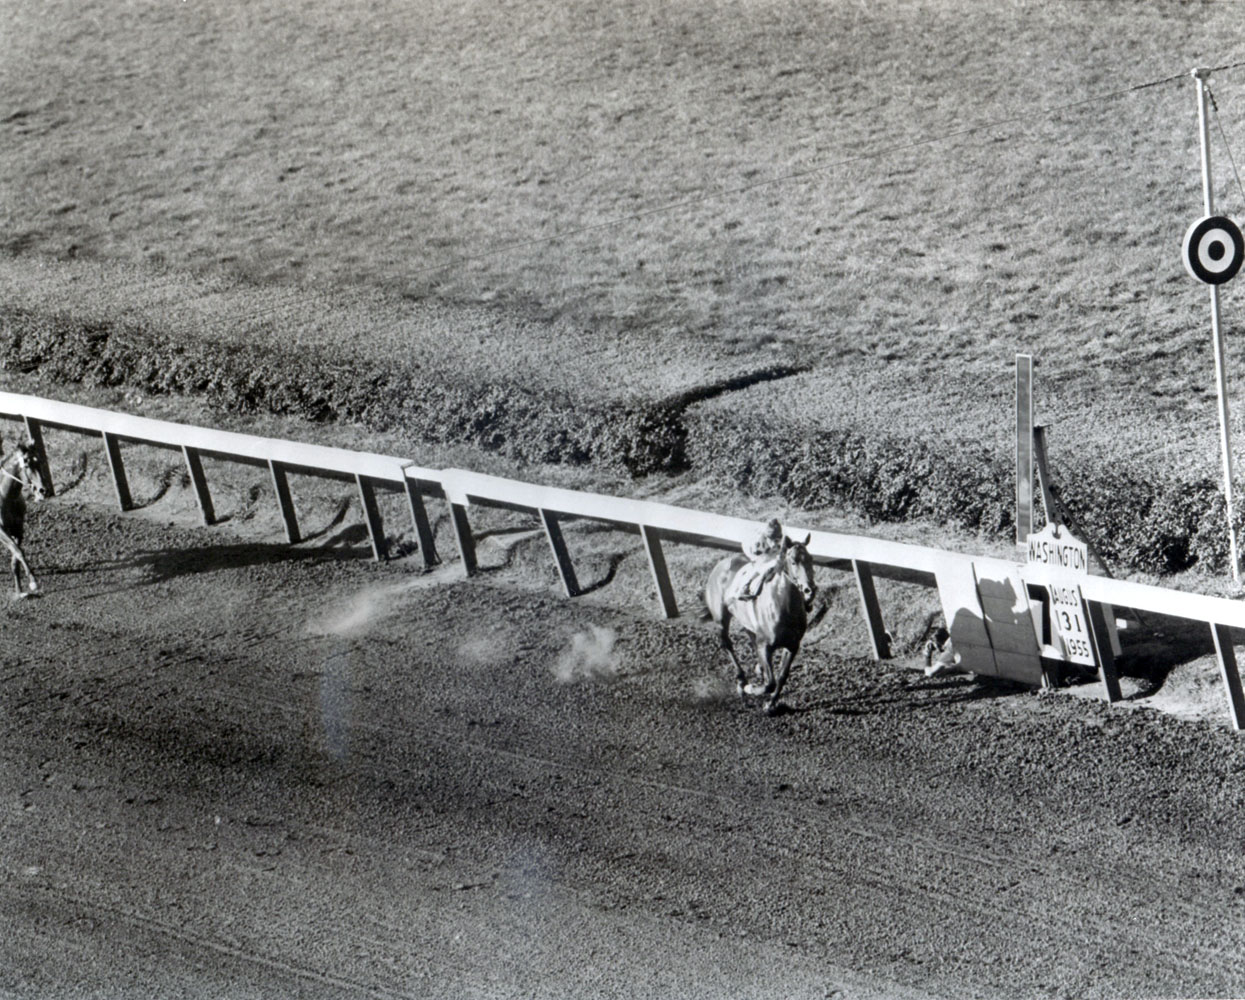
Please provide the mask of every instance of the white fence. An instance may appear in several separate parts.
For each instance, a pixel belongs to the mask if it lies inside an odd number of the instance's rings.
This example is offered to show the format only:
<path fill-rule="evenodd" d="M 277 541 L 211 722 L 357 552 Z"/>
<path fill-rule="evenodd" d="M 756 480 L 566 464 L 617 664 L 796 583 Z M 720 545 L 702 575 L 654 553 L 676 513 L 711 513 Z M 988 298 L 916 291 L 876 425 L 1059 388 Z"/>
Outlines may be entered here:
<path fill-rule="evenodd" d="M 672 618 L 680 612 L 662 549 L 663 540 L 733 551 L 756 531 L 756 522 L 658 503 L 548 487 L 457 469 L 429 469 L 399 458 L 192 426 L 0 391 L 0 415 L 22 421 L 37 450 L 47 486 L 54 492 L 42 429 L 59 428 L 101 437 L 121 510 L 133 507 L 121 447 L 123 441 L 181 451 L 206 525 L 215 520 L 210 488 L 201 460 L 206 456 L 267 467 L 290 543 L 301 538 L 287 478 L 293 472 L 355 481 L 375 559 L 387 558 L 386 536 L 374 491 L 381 485 L 404 493 L 423 560 L 429 566 L 438 561 L 424 499 L 429 496 L 447 502 L 457 544 L 467 575 L 476 572 L 476 555 L 468 508 L 476 504 L 534 513 L 542 522 L 566 595 L 577 595 L 579 587 L 561 525 L 567 518 L 591 519 L 638 532 L 646 552 L 662 614 Z M 1238 730 L 1245 726 L 1245 706 L 1230 629 L 1245 629 L 1245 603 L 1095 576 L 1071 576 L 1008 561 L 865 537 L 787 526 L 791 536 L 811 535 L 809 549 L 816 562 L 853 573 L 874 657 L 890 658 L 889 638 L 874 583 L 875 576 L 904 580 L 937 588 L 954 644 L 968 670 L 1038 684 L 1050 678 L 1065 656 L 1049 623 L 1052 587 L 1076 593 L 1107 700 L 1120 699 L 1112 642 L 1113 606 L 1206 622 L 1218 654 L 1231 721 Z"/>

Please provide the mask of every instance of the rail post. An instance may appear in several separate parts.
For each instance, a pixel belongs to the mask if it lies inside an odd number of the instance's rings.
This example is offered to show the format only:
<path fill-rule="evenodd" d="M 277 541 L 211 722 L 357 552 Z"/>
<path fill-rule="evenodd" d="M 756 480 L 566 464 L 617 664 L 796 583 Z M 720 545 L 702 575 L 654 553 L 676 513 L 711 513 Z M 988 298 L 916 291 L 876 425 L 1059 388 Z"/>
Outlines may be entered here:
<path fill-rule="evenodd" d="M 581 592 L 559 522 L 559 514 L 543 508 L 538 512 L 557 567 L 564 591 L 567 597 L 575 597 Z"/>
<path fill-rule="evenodd" d="M 874 659 L 878 661 L 891 658 L 890 637 L 885 628 L 875 588 L 872 570 L 868 563 L 860 560 L 852 559 L 852 565 L 861 603 L 862 613 L 866 623 Z"/>
<path fill-rule="evenodd" d="M 356 474 L 355 478 L 373 555 L 375 561 L 382 562 L 388 560 L 388 547 L 384 532 L 383 520 L 376 499 L 375 486 L 371 478 L 361 474 Z"/>
<path fill-rule="evenodd" d="M 474 575 L 478 568 L 477 554 L 470 522 L 465 503 L 459 503 L 451 500 L 450 505 L 451 517 L 458 549 L 464 566 L 465 575 L 470 576 Z"/>
<path fill-rule="evenodd" d="M 1238 731 L 1245 727 L 1245 696 L 1243 692 L 1230 627 L 1211 622 L 1210 627 L 1222 678 L 1224 682 L 1230 718 L 1234 729 Z"/>
<path fill-rule="evenodd" d="M 435 547 L 434 534 L 420 490 L 417 482 L 403 472 L 403 479 L 408 508 L 411 516 L 423 562 L 426 569 L 430 569 L 441 561 Z M 412 464 L 407 462 L 403 469 Z"/>
<path fill-rule="evenodd" d="M 301 539 L 296 513 L 289 486 L 286 468 L 280 462 L 271 459 L 267 462 L 285 528 L 288 542 L 296 545 Z"/>
<path fill-rule="evenodd" d="M 133 506 L 132 498 L 121 454 L 119 441 L 116 436 L 104 431 L 102 435 L 106 455 L 120 509 L 124 511 L 130 510 Z"/>
<path fill-rule="evenodd" d="M 204 524 L 210 527 L 215 521 L 215 511 L 205 474 L 203 469 L 201 457 L 197 449 L 187 446 L 182 446 L 182 451 Z"/>
<path fill-rule="evenodd" d="M 664 616 L 671 619 L 678 617 L 679 611 L 661 544 L 658 529 L 641 523 L 640 530 L 645 546 L 652 575 Z"/>

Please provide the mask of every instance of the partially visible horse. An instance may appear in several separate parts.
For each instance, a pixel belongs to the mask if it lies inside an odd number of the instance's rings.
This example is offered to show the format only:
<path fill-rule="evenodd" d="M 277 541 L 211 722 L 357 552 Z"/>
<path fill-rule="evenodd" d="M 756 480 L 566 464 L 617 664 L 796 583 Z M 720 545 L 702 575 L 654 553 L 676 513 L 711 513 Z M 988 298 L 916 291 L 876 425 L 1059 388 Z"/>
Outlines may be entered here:
<path fill-rule="evenodd" d="M 20 547 L 23 539 L 26 510 L 25 494 L 29 490 L 37 501 L 44 499 L 47 493 L 34 443 L 24 442 L 18 444 L 12 453 L 0 465 L 0 544 L 10 552 L 15 590 L 14 598 L 18 598 L 38 593 L 38 586 Z M 27 587 L 23 589 L 20 576 L 23 570 L 27 579 Z"/>
<path fill-rule="evenodd" d="M 732 582 L 750 560 L 741 553 L 723 558 L 712 569 L 705 590 L 705 601 L 710 615 L 719 627 L 721 645 L 729 654 L 736 668 L 737 691 L 741 694 L 765 694 L 764 707 L 767 714 L 774 714 L 792 662 L 798 651 L 808 625 L 808 618 L 817 590 L 813 572 L 813 561 L 807 550 L 811 535 L 802 542 L 796 542 L 784 536 L 777 565 L 753 600 L 726 596 L 733 592 Z M 745 670 L 735 652 L 730 634 L 731 617 L 736 619 L 753 640 L 757 656 L 756 673 L 761 684 L 748 684 Z"/>

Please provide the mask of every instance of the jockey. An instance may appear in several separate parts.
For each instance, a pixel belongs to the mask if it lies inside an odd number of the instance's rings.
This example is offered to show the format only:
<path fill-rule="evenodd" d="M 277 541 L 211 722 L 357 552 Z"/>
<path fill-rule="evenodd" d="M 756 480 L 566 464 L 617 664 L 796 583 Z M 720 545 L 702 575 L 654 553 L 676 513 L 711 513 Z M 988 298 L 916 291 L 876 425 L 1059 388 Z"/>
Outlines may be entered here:
<path fill-rule="evenodd" d="M 742 544 L 743 553 L 751 560 L 737 573 L 728 598 L 746 601 L 755 600 L 765 583 L 772 574 L 781 555 L 784 532 L 781 524 L 777 518 L 771 518 L 766 524 L 761 534 L 752 540 Z"/>

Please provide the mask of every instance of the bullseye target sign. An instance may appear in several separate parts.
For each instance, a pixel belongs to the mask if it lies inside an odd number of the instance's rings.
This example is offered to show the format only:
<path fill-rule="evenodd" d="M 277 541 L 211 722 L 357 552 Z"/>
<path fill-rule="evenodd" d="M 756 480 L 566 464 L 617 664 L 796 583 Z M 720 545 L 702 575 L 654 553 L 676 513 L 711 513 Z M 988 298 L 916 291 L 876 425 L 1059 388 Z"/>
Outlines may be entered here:
<path fill-rule="evenodd" d="M 1231 220 L 1222 216 L 1206 216 L 1194 222 L 1186 232 L 1183 245 L 1183 257 L 1186 268 L 1192 277 L 1207 284 L 1217 285 L 1226 282 L 1236 275 L 1245 259 L 1245 240 L 1239 227 Z"/>

